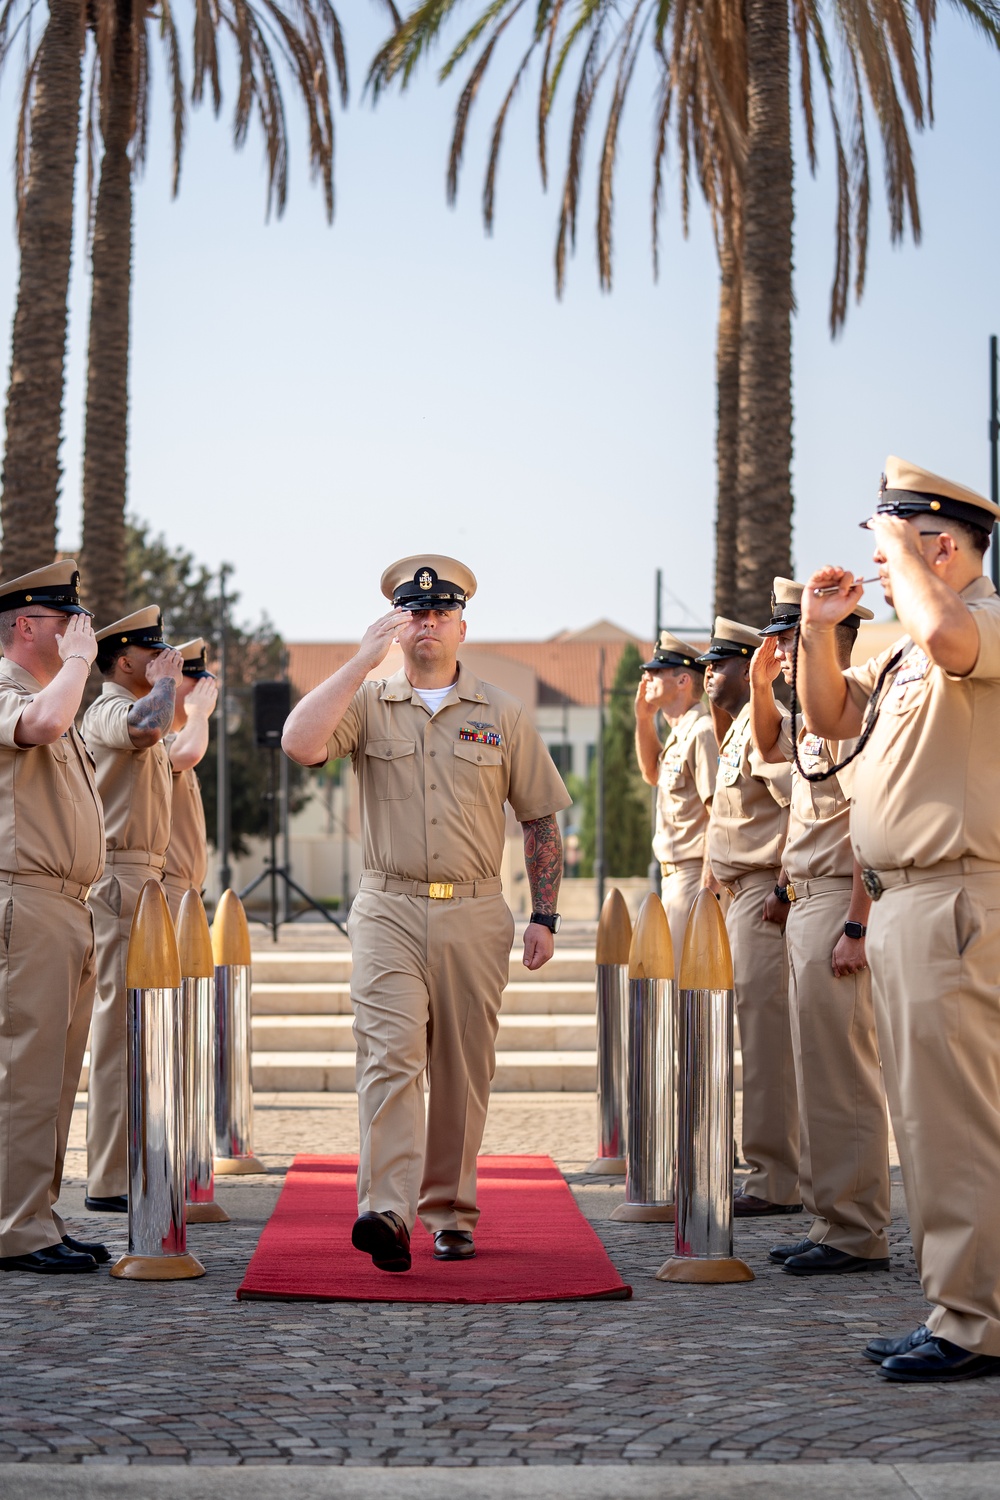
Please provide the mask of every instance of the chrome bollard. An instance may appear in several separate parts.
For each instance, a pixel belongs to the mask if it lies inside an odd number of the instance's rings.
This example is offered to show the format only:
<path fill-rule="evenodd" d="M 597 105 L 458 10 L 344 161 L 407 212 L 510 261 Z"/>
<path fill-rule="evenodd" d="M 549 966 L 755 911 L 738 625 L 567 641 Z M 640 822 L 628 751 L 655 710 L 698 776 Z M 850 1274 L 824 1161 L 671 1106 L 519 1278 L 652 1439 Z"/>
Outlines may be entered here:
<path fill-rule="evenodd" d="M 214 1199 L 215 998 L 214 964 L 210 930 L 201 897 L 192 887 L 181 898 L 176 927 L 181 977 L 182 1018 L 182 1050 L 184 1079 L 185 1169 L 188 1224 L 229 1222 L 229 1215 Z"/>
<path fill-rule="evenodd" d="M 723 915 L 715 896 L 705 889 L 697 897 L 688 920 L 681 959 L 678 1006 L 677 1151 L 675 1252 L 656 1273 L 657 1279 L 689 1283 L 728 1283 L 752 1281 L 755 1277 L 744 1261 L 733 1257 L 733 1169 L 734 1003 L 732 959 Z"/>
<path fill-rule="evenodd" d="M 161 881 L 152 879 L 145 882 L 133 916 L 126 962 L 127 1009 L 128 1195 L 129 1251 L 111 1269 L 110 1274 L 119 1279 L 170 1280 L 200 1277 L 205 1269 L 186 1249 L 183 1094 L 180 1048 L 180 966 L 171 918 Z"/>
<path fill-rule="evenodd" d="M 668 922 L 660 898 L 650 893 L 642 905 L 632 937 L 629 956 L 629 983 L 627 1169 L 625 1200 L 610 1215 L 617 1222 L 672 1222 L 674 1218 L 674 958 Z"/>
<path fill-rule="evenodd" d="M 253 1114 L 251 1004 L 251 951 L 249 929 L 242 904 L 233 890 L 227 889 L 220 899 L 212 929 L 212 942 L 215 970 L 215 1174 L 226 1175 L 262 1173 L 265 1167 L 253 1156 L 251 1140 Z"/>
<path fill-rule="evenodd" d="M 626 904 L 620 890 L 612 887 L 604 900 L 597 929 L 596 948 L 597 1090 L 598 1142 L 597 1156 L 587 1169 L 591 1174 L 624 1175 L 626 1170 L 627 1105 L 628 965 L 632 928 Z"/>

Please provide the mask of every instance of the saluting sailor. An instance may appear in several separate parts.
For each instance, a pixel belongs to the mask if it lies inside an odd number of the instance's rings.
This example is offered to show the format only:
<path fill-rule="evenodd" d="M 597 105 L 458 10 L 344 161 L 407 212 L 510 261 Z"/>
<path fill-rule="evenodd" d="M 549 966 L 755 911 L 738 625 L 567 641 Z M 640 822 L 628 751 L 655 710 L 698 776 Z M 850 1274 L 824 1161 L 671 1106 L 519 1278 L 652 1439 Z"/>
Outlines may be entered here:
<path fill-rule="evenodd" d="M 409 1232 L 417 1215 L 434 1235 L 434 1255 L 444 1261 L 471 1257 L 477 1220 L 476 1161 L 486 1119 L 502 991 L 507 983 L 513 920 L 500 891 L 506 802 L 523 826 L 525 860 L 534 909 L 524 937 L 524 964 L 538 970 L 553 954 L 563 850 L 555 814 L 571 802 L 550 756 L 521 703 L 460 665 L 456 655 L 466 633 L 463 610 L 477 587 L 471 570 L 450 557 L 422 555 L 405 558 L 385 570 L 380 587 L 394 607 L 367 630 L 355 658 L 298 703 L 285 725 L 283 748 L 292 759 L 309 766 L 350 754 L 359 780 L 365 870 L 350 918 L 361 1147 L 358 1180 L 359 1215 L 351 1239 L 383 1271 L 406 1271 L 410 1265 Z M 402 650 L 404 667 L 389 678 L 371 679 L 396 638 Z M 424 1067 L 430 1081 L 424 1130 Z"/>
<path fill-rule="evenodd" d="M 218 690 L 216 679 L 207 667 L 207 651 L 204 639 L 199 637 L 176 647 L 183 663 L 180 683 L 176 686 L 174 717 L 170 732 L 165 738 L 172 777 L 171 822 L 164 874 L 164 890 L 175 922 L 184 895 L 190 888 L 202 893 L 207 871 L 207 831 L 199 777 L 195 768 L 203 759 L 209 743 L 209 721 L 216 702 Z"/>

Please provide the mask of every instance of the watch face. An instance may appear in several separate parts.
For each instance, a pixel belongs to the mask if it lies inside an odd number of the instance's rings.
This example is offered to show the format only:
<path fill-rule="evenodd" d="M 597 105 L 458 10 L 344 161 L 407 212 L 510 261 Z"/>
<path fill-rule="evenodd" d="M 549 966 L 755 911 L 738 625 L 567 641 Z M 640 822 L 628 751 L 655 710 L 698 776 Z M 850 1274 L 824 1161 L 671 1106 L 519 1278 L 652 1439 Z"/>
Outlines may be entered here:
<path fill-rule="evenodd" d="M 559 932 L 561 924 L 561 915 L 555 914 L 553 918 L 552 927 L 551 929 L 554 934 Z"/>

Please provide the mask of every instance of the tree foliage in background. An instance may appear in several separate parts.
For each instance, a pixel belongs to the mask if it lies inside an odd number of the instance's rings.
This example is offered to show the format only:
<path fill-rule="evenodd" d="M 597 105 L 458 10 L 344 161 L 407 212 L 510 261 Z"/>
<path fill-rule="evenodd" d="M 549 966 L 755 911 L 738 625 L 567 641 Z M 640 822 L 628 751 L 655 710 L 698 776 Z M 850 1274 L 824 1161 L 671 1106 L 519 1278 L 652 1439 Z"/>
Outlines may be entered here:
<path fill-rule="evenodd" d="M 646 875 L 650 863 L 652 831 L 649 790 L 643 781 L 637 765 L 634 742 L 635 736 L 634 695 L 641 675 L 642 657 L 635 644 L 628 644 L 622 652 L 605 712 L 604 753 L 605 806 L 604 857 L 606 879 Z M 581 875 L 593 876 L 596 853 L 597 756 L 590 765 L 584 796 L 581 830 Z"/>
<path fill-rule="evenodd" d="M 232 850 L 238 856 L 248 852 L 248 839 L 268 834 L 267 788 L 268 754 L 254 744 L 252 686 L 258 680 L 277 680 L 285 675 L 286 654 L 283 640 L 265 615 L 256 624 L 235 624 L 231 613 L 240 596 L 229 594 L 230 618 L 227 659 L 231 826 Z M 126 522 L 126 613 L 157 603 L 163 612 L 165 635 L 174 645 L 201 635 L 209 643 L 209 661 L 217 660 L 219 636 L 218 579 L 188 551 L 170 548 L 163 536 L 152 537 L 147 524 L 132 519 Z M 209 749 L 198 768 L 210 841 L 215 842 L 217 807 L 216 786 L 220 704 L 211 720 Z M 300 767 L 289 765 L 289 813 L 300 811 L 306 799 L 306 776 Z"/>

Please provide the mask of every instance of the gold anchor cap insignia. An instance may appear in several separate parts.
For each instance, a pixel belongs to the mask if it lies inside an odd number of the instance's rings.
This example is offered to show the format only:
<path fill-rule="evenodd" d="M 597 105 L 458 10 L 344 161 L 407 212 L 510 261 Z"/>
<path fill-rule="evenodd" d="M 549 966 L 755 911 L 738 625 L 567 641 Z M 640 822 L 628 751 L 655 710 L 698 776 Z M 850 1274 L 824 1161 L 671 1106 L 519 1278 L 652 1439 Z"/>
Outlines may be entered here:
<path fill-rule="evenodd" d="M 416 581 L 421 590 L 428 591 L 432 589 L 435 580 L 435 576 L 429 569 L 425 568 L 419 573 Z"/>

